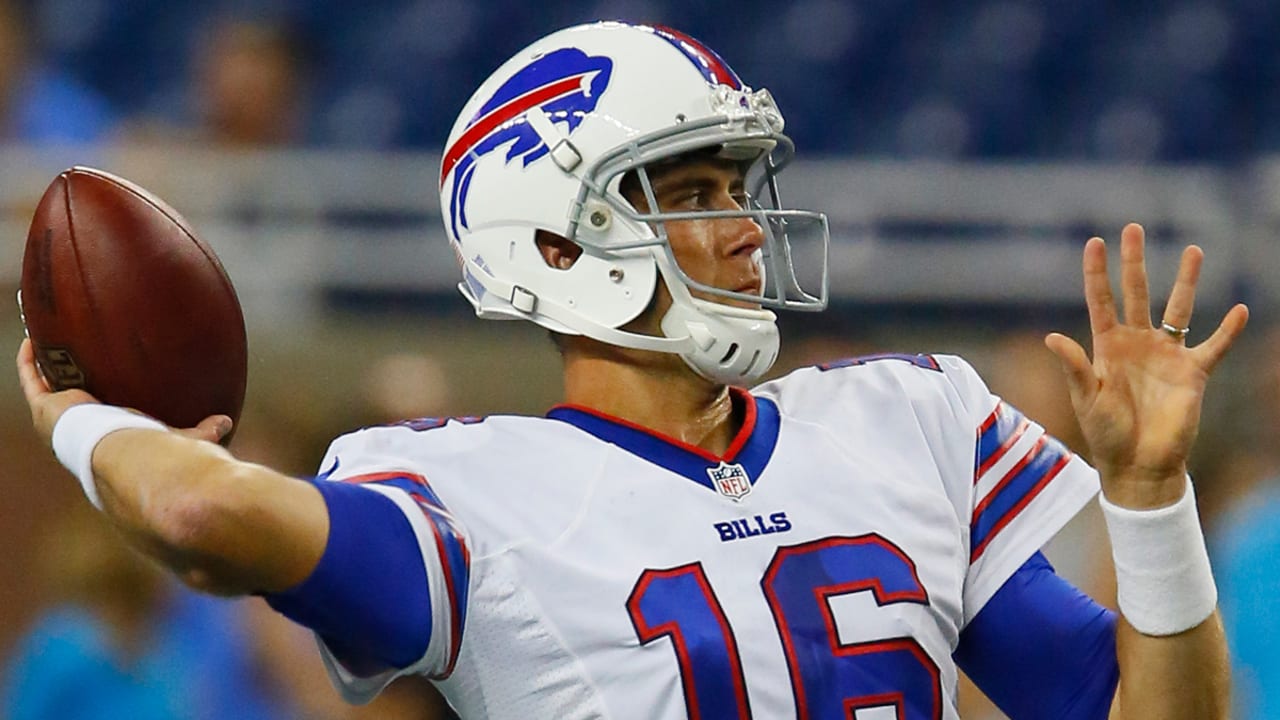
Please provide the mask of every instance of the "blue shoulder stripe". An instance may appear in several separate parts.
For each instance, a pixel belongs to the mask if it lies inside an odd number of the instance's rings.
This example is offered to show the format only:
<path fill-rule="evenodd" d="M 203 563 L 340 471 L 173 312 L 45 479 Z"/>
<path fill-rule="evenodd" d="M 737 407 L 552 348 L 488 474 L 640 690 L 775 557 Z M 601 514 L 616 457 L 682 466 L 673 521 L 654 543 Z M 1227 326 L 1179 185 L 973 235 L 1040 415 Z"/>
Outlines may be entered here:
<path fill-rule="evenodd" d="M 1002 478 L 974 510 L 971 525 L 970 545 L 971 549 L 971 563 L 978 560 L 994 538 L 1057 476 L 1073 456 L 1061 443 L 1046 435 L 1041 438 L 1030 452 Z"/>
<path fill-rule="evenodd" d="M 1026 431 L 1031 424 L 1018 410 L 1001 401 L 980 427 L 975 458 L 975 472 L 974 477 L 975 483 L 982 474 L 1002 458 Z"/>

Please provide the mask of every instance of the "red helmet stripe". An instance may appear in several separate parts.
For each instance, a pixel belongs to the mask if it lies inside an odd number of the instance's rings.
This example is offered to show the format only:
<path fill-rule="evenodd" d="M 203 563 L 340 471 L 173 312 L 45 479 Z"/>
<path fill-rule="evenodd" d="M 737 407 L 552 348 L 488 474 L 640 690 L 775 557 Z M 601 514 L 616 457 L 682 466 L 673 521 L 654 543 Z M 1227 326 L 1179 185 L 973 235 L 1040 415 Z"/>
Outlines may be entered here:
<path fill-rule="evenodd" d="M 561 79 L 530 91 L 513 99 L 473 122 L 454 144 L 447 149 L 443 157 L 440 179 L 441 186 L 457 163 L 489 134 L 504 124 L 520 116 L 535 106 L 539 106 L 574 91 L 580 87 L 583 79 L 589 72 Z"/>
<path fill-rule="evenodd" d="M 666 26 L 655 26 L 654 29 L 658 34 L 679 47 L 688 56 L 703 67 L 718 84 L 726 85 L 734 89 L 741 89 L 742 85 L 741 81 L 736 74 L 718 54 L 696 39 L 676 29 Z"/>

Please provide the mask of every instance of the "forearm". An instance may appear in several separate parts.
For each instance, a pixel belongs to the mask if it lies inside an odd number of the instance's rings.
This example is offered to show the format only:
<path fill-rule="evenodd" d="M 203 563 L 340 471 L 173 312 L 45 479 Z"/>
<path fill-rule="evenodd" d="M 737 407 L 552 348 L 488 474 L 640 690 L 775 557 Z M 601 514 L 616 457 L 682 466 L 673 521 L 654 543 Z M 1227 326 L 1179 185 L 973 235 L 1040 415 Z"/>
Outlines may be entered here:
<path fill-rule="evenodd" d="M 1141 634 L 1122 619 L 1117 630 L 1117 652 L 1121 678 L 1111 716 L 1112 720 L 1138 720 L 1144 718 L 1160 718 L 1164 720 L 1209 720 L 1228 717 L 1230 676 L 1225 638 L 1219 614 L 1215 613 L 1197 627 L 1176 635 L 1159 637 Z"/>
<path fill-rule="evenodd" d="M 226 434 L 233 419 L 215 414 L 189 430 L 168 430 L 154 421 L 141 422 L 124 409 L 100 405 L 91 395 L 76 389 L 52 392 L 40 373 L 30 339 L 22 341 L 16 360 L 19 378 L 37 433 L 82 484 L 87 494 L 140 549 L 151 554 L 191 586 L 210 592 L 236 594 L 284 590 L 304 580 L 313 570 L 326 547 L 329 518 L 324 499 L 315 487 L 254 464 L 240 462 L 211 441 Z"/>
<path fill-rule="evenodd" d="M 1129 719 L 1150 717 L 1203 720 L 1228 717 L 1230 676 L 1225 635 L 1216 608 L 1217 596 L 1197 515 L 1194 488 L 1180 467 L 1168 477 L 1142 485 L 1129 478 L 1127 483 L 1106 483 L 1102 505 L 1113 544 L 1121 618 L 1117 632 L 1117 655 L 1121 679 L 1111 717 Z"/>
<path fill-rule="evenodd" d="M 107 434 L 93 451 L 92 461 L 95 484 L 105 512 L 130 540 L 195 588 L 220 594 L 240 594 L 284 589 L 304 580 L 323 552 L 328 525 L 323 499 L 314 488 L 262 466 L 238 461 L 218 445 L 188 438 L 174 432 L 128 429 Z"/>

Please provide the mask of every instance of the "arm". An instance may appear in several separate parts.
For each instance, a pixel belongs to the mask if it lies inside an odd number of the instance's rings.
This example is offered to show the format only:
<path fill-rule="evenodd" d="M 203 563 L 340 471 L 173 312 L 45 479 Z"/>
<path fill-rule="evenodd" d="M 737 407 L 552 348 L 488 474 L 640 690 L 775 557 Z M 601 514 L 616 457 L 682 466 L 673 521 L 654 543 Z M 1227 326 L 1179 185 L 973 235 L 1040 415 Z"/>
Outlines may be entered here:
<path fill-rule="evenodd" d="M 1197 627 L 1176 636 L 1155 637 L 1138 633 L 1122 618 L 1117 630 L 1117 654 L 1122 677 L 1110 715 L 1111 720 L 1150 717 L 1175 718 L 1228 718 L 1230 703 L 1230 672 L 1224 633 L 1217 611 Z"/>
<path fill-rule="evenodd" d="M 1116 657 L 1116 614 L 1102 607 L 1056 573 L 1039 551 L 1020 567 L 1003 585 L 961 632 L 958 646 L 953 656 L 959 667 L 1013 720 L 1099 720 L 1106 716 L 1113 699 L 1119 676 Z"/>
<path fill-rule="evenodd" d="M 193 429 L 175 432 L 139 429 L 120 430 L 105 436 L 92 453 L 93 477 L 106 514 L 133 544 L 158 560 L 190 586 L 203 591 L 230 595 L 282 590 L 298 584 L 310 574 L 324 552 L 328 531 L 328 516 L 324 500 L 314 486 L 258 465 L 239 461 L 213 442 L 230 430 L 230 418 L 215 415 Z M 36 368 L 30 340 L 22 343 L 17 359 L 19 377 L 37 432 L 48 446 L 57 420 L 72 405 L 97 401 L 82 391 L 51 392 Z"/>
<path fill-rule="evenodd" d="M 1186 460 L 1197 433 L 1204 389 L 1209 375 L 1243 329 L 1249 312 L 1240 304 L 1231 309 L 1209 340 L 1188 349 L 1181 337 L 1152 326 L 1141 227 L 1132 223 L 1124 229 L 1121 242 L 1121 282 L 1124 318 L 1120 321 L 1110 287 L 1104 242 L 1096 237 L 1085 246 L 1083 261 L 1085 292 L 1093 338 L 1093 360 L 1077 342 L 1056 333 L 1046 337 L 1046 345 L 1060 358 L 1067 378 L 1072 402 L 1101 479 L 1104 497 L 1115 506 L 1139 511 L 1170 506 L 1186 492 Z M 1140 634 L 1122 616 L 1117 632 L 1117 654 L 1121 679 L 1110 718 L 1125 720 L 1149 717 L 1176 719 L 1225 718 L 1229 707 L 1229 677 L 1225 639 L 1216 610 L 1197 625 L 1167 636 Z M 1190 320 L 1203 252 L 1195 246 L 1186 249 L 1162 321 L 1175 328 L 1186 327 Z M 1123 612 L 1124 577 L 1120 578 Z"/>

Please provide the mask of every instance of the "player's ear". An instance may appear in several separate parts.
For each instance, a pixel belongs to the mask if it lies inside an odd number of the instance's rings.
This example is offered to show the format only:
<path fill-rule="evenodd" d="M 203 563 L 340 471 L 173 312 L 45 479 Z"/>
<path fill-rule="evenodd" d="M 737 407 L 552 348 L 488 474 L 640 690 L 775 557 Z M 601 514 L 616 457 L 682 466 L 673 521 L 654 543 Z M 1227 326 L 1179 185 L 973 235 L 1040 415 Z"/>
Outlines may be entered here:
<path fill-rule="evenodd" d="M 539 250 L 548 266 L 558 269 L 567 270 L 575 263 L 582 252 L 582 247 L 556 234 L 543 230 L 537 230 L 535 240 Z"/>

